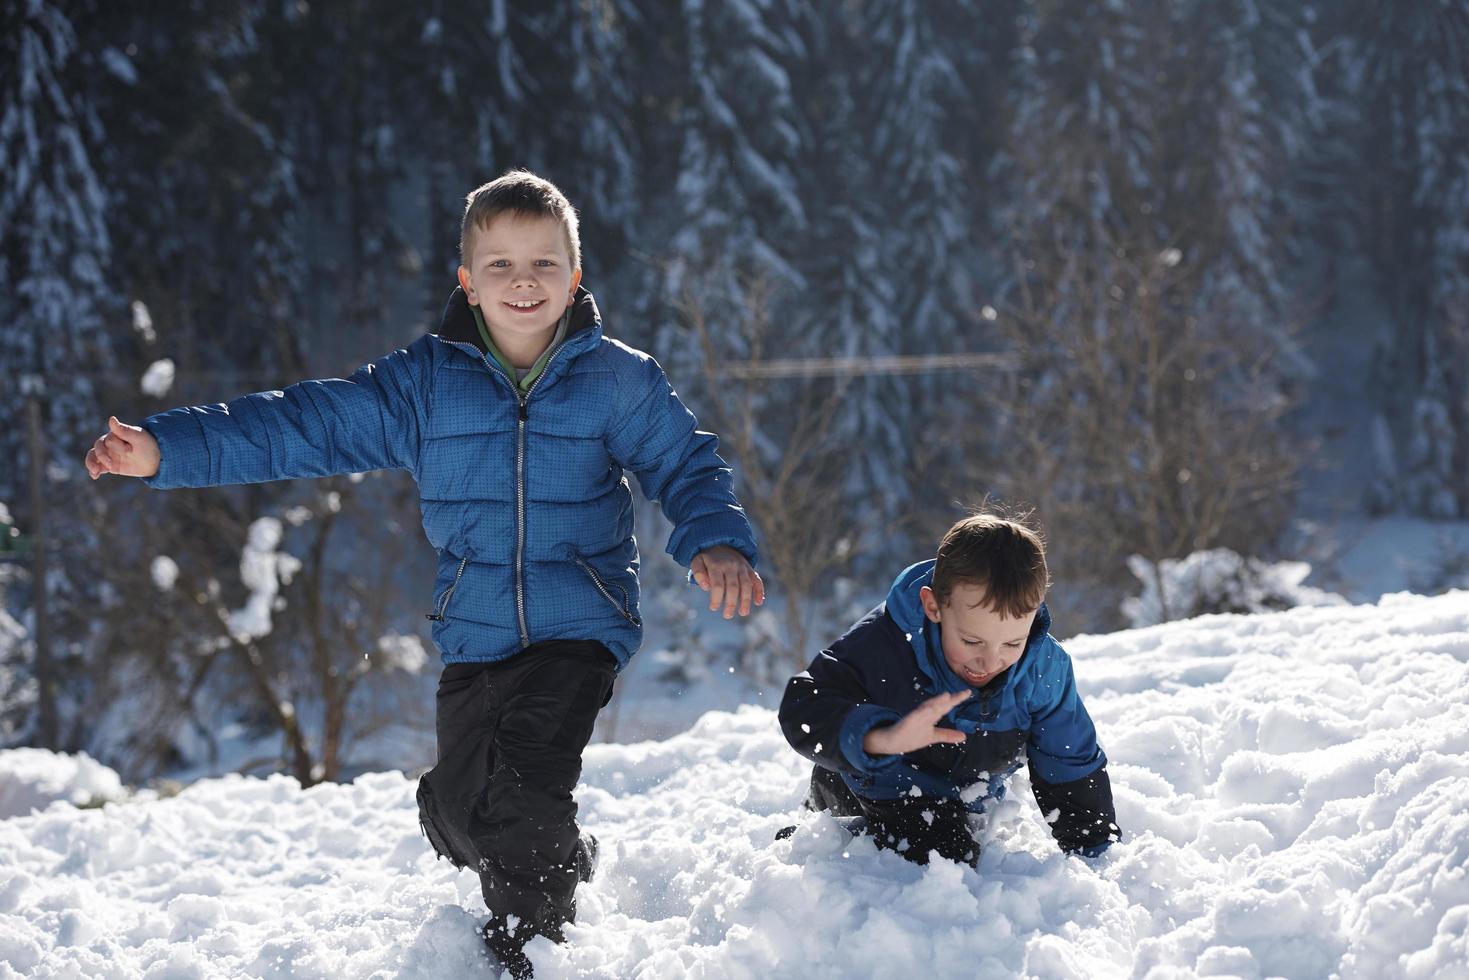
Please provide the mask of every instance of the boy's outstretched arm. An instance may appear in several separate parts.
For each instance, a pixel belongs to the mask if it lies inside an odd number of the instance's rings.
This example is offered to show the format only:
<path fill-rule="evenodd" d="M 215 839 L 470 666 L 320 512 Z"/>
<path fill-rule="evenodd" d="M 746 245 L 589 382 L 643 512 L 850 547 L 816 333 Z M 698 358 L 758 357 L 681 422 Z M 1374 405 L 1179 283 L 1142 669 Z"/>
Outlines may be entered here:
<path fill-rule="evenodd" d="M 619 373 L 614 427 L 606 443 L 615 460 L 636 475 L 645 494 L 658 503 L 675 526 L 666 549 L 679 563 L 689 567 L 697 584 L 710 594 L 710 610 L 723 609 L 725 618 L 746 614 L 764 601 L 764 584 L 754 567 L 758 555 L 752 530 L 734 494 L 730 469 L 717 452 L 718 438 L 698 429 L 695 418 L 678 398 L 655 359 L 639 353 L 633 370 Z"/>
<path fill-rule="evenodd" d="M 358 370 L 350 378 L 300 382 L 280 391 L 254 393 L 223 403 L 175 409 L 149 417 L 140 428 L 109 421 L 109 430 L 89 451 L 85 465 L 94 479 L 105 473 L 142 477 L 155 489 L 251 483 L 290 478 L 322 476 L 395 467 L 416 471 L 431 366 L 426 338 Z"/>

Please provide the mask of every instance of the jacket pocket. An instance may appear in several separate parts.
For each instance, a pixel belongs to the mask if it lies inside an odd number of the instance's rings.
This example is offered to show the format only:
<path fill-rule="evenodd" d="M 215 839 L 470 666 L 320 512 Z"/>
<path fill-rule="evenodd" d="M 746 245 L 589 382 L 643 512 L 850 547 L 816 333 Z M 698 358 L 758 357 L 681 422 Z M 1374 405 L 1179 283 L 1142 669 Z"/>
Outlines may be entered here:
<path fill-rule="evenodd" d="M 458 587 L 469 561 L 469 557 L 467 553 L 460 561 L 453 581 L 435 601 L 433 612 L 425 614 L 425 618 L 432 621 L 443 622 L 450 602 Z"/>
<path fill-rule="evenodd" d="M 588 576 L 596 588 L 621 616 L 633 626 L 641 628 L 641 621 L 631 613 L 629 596 L 627 590 L 620 586 L 609 586 L 589 563 L 579 556 L 574 556 L 573 560 Z M 620 601 L 613 593 L 613 588 L 620 596 Z"/>

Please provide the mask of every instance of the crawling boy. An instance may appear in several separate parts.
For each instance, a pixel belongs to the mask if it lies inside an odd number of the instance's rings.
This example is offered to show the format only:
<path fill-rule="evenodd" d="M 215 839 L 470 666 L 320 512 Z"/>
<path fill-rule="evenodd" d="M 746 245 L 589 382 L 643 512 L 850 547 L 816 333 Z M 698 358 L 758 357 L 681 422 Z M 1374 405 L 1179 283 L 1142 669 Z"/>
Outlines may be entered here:
<path fill-rule="evenodd" d="M 981 514 L 959 521 L 944 535 L 936 558 L 913 565 L 899 574 L 884 602 L 860 620 L 788 683 L 778 715 L 783 733 L 794 749 L 814 762 L 806 807 L 858 819 L 878 844 L 923 865 L 931 853 L 977 866 L 979 851 L 966 817 L 1004 793 L 1004 780 L 1026 758 L 1036 799 L 1061 849 L 1095 857 L 1118 837 L 1106 760 L 1074 682 L 1070 658 L 1048 633 L 1051 620 L 1043 599 L 1050 581 L 1041 538 L 1025 522 Z"/>

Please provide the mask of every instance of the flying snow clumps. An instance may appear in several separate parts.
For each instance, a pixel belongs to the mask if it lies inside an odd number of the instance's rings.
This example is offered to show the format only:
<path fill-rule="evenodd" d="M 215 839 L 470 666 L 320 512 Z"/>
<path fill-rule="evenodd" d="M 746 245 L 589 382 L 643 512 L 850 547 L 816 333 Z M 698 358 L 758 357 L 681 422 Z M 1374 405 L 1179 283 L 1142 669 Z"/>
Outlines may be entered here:
<path fill-rule="evenodd" d="M 152 397 L 164 397 L 171 388 L 175 377 L 175 368 L 174 363 L 171 359 L 165 358 L 153 362 L 147 369 L 140 382 L 140 387 L 143 393 Z"/>
<path fill-rule="evenodd" d="M 150 569 L 152 578 L 156 586 L 162 591 L 171 591 L 176 583 L 179 573 L 178 565 L 169 557 L 164 555 L 158 555 L 152 561 Z"/>
<path fill-rule="evenodd" d="M 0 819 L 22 816 L 44 809 L 57 800 L 79 805 L 96 801 L 121 798 L 124 794 L 123 782 L 115 771 L 97 762 L 85 754 L 67 755 L 36 748 L 18 748 L 0 751 Z"/>
<path fill-rule="evenodd" d="M 151 344 L 155 342 L 157 338 L 150 312 L 144 303 L 134 300 L 131 305 L 132 319 L 133 328 L 145 342 Z"/>
<path fill-rule="evenodd" d="M 399 670 L 411 674 L 419 674 L 429 660 L 420 638 L 414 635 L 396 634 L 388 634 L 379 638 L 377 646 L 379 664 L 383 670 Z"/>
<path fill-rule="evenodd" d="M 1300 584 L 1311 573 L 1311 566 L 1303 561 L 1271 563 L 1241 556 L 1226 547 L 1196 552 L 1181 560 L 1163 559 L 1155 570 L 1151 562 L 1136 554 L 1128 559 L 1128 567 L 1143 585 L 1142 595 L 1123 600 L 1122 611 L 1133 628 L 1214 613 L 1251 613 L 1277 611 L 1300 606 L 1345 605 L 1344 597 Z"/>
<path fill-rule="evenodd" d="M 300 561 L 291 555 L 277 551 L 283 532 L 282 521 L 273 517 L 262 517 L 251 524 L 246 545 L 242 553 L 240 567 L 242 581 L 252 592 L 245 606 L 230 613 L 227 622 L 229 632 L 242 643 L 268 635 L 272 629 L 271 611 L 274 607 L 282 584 L 289 584 L 293 576 L 301 567 Z"/>
<path fill-rule="evenodd" d="M 138 77 L 136 68 L 131 61 L 125 54 L 114 47 L 108 47 L 101 52 L 102 63 L 111 74 L 129 86 L 136 84 Z"/>

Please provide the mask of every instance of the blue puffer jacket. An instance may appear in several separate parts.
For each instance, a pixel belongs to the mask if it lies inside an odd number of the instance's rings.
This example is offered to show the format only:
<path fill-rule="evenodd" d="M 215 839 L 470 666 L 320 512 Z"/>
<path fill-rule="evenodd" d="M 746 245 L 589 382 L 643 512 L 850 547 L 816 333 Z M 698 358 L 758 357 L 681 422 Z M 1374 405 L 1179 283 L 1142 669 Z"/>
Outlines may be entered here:
<path fill-rule="evenodd" d="M 1044 812 L 1058 811 L 1051 831 L 1063 848 L 1094 853 L 1111 840 L 1117 830 L 1105 757 L 1097 742 L 1095 729 L 1076 689 L 1069 656 L 1049 634 L 1050 613 L 1043 604 L 1037 613 L 1024 651 L 1018 661 L 950 712 L 942 724 L 968 734 L 963 745 L 937 744 L 899 756 L 871 756 L 862 748 L 865 735 L 876 727 L 893 724 L 930 697 L 970 686 L 950 669 L 941 650 L 939 625 L 926 618 L 918 594 L 932 579 L 934 559 L 906 568 L 895 580 L 887 598 L 788 683 L 778 714 L 784 735 L 798 752 L 825 768 L 837 771 L 857 797 L 885 801 L 909 795 L 964 799 L 972 810 L 982 810 L 985 799 L 1003 795 L 1004 779 L 1028 760 L 1035 797 Z"/>
<path fill-rule="evenodd" d="M 446 664 L 503 660 L 537 641 L 567 638 L 600 640 L 624 666 L 642 641 L 632 501 L 624 470 L 630 470 L 675 526 L 667 550 L 684 567 L 702 550 L 724 543 L 757 560 L 752 530 L 731 489 L 731 476 L 712 434 L 700 431 L 653 358 L 605 336 L 592 295 L 579 288 L 566 340 L 551 355 L 543 373 L 523 395 L 483 347 L 464 292 L 454 290 L 439 329 L 342 379 L 309 381 L 219 404 L 170 410 L 144 421 L 162 449 L 161 470 L 147 482 L 155 488 L 198 487 L 402 468 L 418 483 L 424 530 L 440 556 L 432 606 L 433 637 Z"/>

